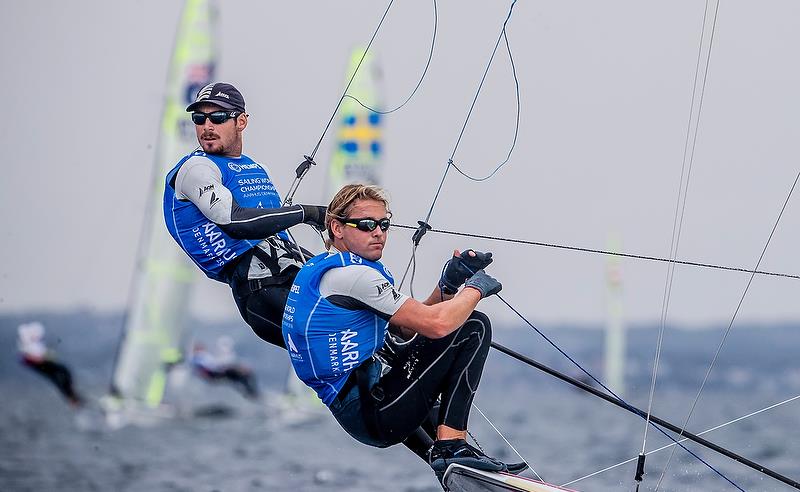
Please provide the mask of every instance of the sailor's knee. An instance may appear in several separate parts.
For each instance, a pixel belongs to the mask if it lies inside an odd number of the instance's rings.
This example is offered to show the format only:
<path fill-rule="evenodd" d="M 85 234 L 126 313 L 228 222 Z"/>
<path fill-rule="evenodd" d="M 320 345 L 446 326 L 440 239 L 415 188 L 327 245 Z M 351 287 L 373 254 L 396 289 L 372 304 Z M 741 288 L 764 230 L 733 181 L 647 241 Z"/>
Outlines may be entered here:
<path fill-rule="evenodd" d="M 482 336 L 485 343 L 490 343 L 492 336 L 492 331 L 491 322 L 487 315 L 479 311 L 473 311 L 468 320 L 468 323 L 474 327 L 473 329 L 478 330 Z"/>

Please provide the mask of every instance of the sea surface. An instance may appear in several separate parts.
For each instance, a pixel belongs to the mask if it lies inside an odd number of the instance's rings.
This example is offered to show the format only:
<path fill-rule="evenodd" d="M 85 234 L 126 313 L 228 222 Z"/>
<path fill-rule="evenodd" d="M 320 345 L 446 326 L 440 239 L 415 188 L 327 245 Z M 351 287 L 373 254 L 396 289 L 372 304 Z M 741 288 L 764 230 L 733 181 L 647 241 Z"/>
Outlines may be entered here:
<path fill-rule="evenodd" d="M 194 320 L 191 338 L 211 345 L 224 333 L 235 339 L 238 356 L 256 372 L 264 397 L 251 402 L 227 384 L 209 384 L 178 368 L 164 410 L 137 423 L 107 422 L 98 403 L 108 386 L 121 324 L 120 315 L 81 312 L 0 316 L 0 491 L 395 491 L 416 492 L 441 490 L 428 466 L 400 446 L 376 450 L 353 441 L 323 409 L 302 397 L 303 404 L 289 404 L 283 393 L 289 368 L 285 353 L 259 341 L 244 324 L 213 325 Z M 493 350 L 489 357 L 471 417 L 471 431 L 478 443 L 489 453 L 509 461 L 519 460 L 515 450 L 548 482 L 563 484 L 636 457 L 641 450 L 646 427 L 642 419 Z M 687 426 L 695 434 L 800 394 L 800 323 L 734 327 Z M 725 326 L 691 330 L 670 327 L 666 333 L 652 413 L 679 426 L 685 421 Z M 800 477 L 800 399 L 703 435 L 707 439 L 798 481 Z M 722 474 L 724 478 L 682 449 L 675 451 L 658 491 L 782 491 L 795 489 L 700 446 L 686 442 L 686 447 Z M 88 410 L 72 410 L 49 383 L 20 364 L 16 352 L 16 325 L 36 319 L 47 325 L 47 341 L 58 357 L 72 368 L 78 390 L 89 399 Z M 657 332 L 654 327 L 635 327 L 629 331 L 624 399 L 646 410 Z M 599 329 L 566 326 L 543 329 L 547 335 L 589 372 L 601 379 L 603 334 Z M 569 375 L 586 379 L 585 375 L 531 329 L 509 326 L 495 328 L 495 340 Z M 581 491 L 634 491 L 635 461 L 569 485 Z M 642 490 L 654 490 L 670 453 L 670 448 L 648 456 Z M 647 434 L 648 451 L 670 442 L 652 427 Z"/>

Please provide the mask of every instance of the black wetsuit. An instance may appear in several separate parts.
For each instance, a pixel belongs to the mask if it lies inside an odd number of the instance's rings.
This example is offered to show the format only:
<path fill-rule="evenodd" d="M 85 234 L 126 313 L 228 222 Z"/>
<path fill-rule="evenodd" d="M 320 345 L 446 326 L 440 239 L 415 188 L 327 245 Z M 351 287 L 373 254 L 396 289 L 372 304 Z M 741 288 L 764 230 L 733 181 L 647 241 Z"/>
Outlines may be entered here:
<path fill-rule="evenodd" d="M 194 216 L 201 214 L 219 228 L 226 236 L 227 247 L 239 247 L 246 240 L 254 244 L 216 271 L 208 271 L 198 259 L 203 259 L 203 255 L 186 237 L 187 232 L 174 230 L 181 217 L 169 218 L 168 227 L 180 239 L 178 243 L 209 276 L 229 284 L 241 316 L 259 337 L 272 344 L 285 348 L 281 332 L 281 320 L 288 291 L 297 272 L 306 258 L 313 256 L 290 241 L 284 231 L 289 227 L 308 221 L 307 212 L 318 207 L 299 205 L 287 207 L 261 208 L 261 201 L 251 207 L 241 207 L 236 199 L 253 201 L 252 193 L 244 193 L 242 186 L 231 190 L 224 183 L 226 179 L 221 170 L 219 157 L 196 152 L 186 157 L 168 176 L 167 186 L 175 190 L 165 192 L 165 196 L 174 196 L 175 203 L 191 202 L 195 207 L 173 207 L 173 213 Z M 260 183 L 256 187 L 271 190 L 265 196 L 265 203 L 279 204 L 277 193 L 263 170 L 259 168 L 253 171 L 258 178 L 236 178 L 240 181 L 247 179 Z M 231 167 L 238 170 L 258 165 L 252 163 Z"/>
<path fill-rule="evenodd" d="M 221 381 L 226 380 L 233 383 L 241 389 L 245 396 L 256 399 L 259 395 L 258 387 L 254 376 L 251 371 L 242 368 L 234 365 L 220 367 L 216 369 L 208 369 L 198 365 L 198 369 L 204 378 L 213 381 Z"/>
<path fill-rule="evenodd" d="M 82 400 L 74 389 L 71 372 L 66 366 L 58 362 L 48 359 L 34 359 L 22 356 L 23 363 L 52 382 L 64 396 L 73 404 L 80 404 Z"/>
<path fill-rule="evenodd" d="M 475 311 L 459 329 L 441 339 L 430 339 L 418 334 L 408 342 L 398 342 L 390 336 L 379 340 L 373 338 L 383 336 L 382 328 L 409 298 L 392 288 L 382 264 L 332 250 L 331 254 L 317 257 L 304 267 L 294 283 L 299 295 L 288 298 L 287 311 L 292 308 L 293 322 L 284 321 L 284 337 L 289 341 L 293 364 L 299 376 L 316 390 L 343 428 L 356 439 L 368 445 L 383 447 L 403 442 L 424 460 L 438 425 L 445 425 L 455 429 L 467 429 L 470 407 L 479 383 L 491 340 L 491 324 L 485 315 Z M 346 360 L 345 345 L 357 347 L 362 361 L 348 376 L 340 369 Z M 344 343 L 325 333 L 340 333 L 342 329 L 353 335 Z M 370 358 L 371 351 L 370 346 L 378 351 Z"/>

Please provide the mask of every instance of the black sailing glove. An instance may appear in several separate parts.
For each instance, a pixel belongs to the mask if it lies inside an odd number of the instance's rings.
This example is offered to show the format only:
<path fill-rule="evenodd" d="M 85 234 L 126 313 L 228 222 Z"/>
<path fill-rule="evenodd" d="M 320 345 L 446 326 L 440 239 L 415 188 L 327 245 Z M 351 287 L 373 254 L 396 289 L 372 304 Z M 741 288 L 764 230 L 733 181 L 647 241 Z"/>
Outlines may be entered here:
<path fill-rule="evenodd" d="M 476 272 L 487 267 L 493 261 L 491 252 L 483 253 L 469 249 L 456 256 L 454 255 L 445 265 L 442 275 L 439 282 L 439 287 L 444 294 L 452 295 L 455 294 L 464 282 Z"/>
<path fill-rule="evenodd" d="M 303 223 L 311 225 L 320 231 L 325 231 L 325 220 L 327 208 L 323 206 L 305 205 L 299 205 L 302 207 L 304 214 L 304 218 Z"/>
<path fill-rule="evenodd" d="M 480 291 L 481 295 L 481 298 L 485 298 L 491 295 L 499 293 L 502 288 L 502 284 L 494 278 L 489 275 L 483 270 L 479 270 L 475 275 L 471 276 L 466 282 L 465 286 L 474 288 Z"/>

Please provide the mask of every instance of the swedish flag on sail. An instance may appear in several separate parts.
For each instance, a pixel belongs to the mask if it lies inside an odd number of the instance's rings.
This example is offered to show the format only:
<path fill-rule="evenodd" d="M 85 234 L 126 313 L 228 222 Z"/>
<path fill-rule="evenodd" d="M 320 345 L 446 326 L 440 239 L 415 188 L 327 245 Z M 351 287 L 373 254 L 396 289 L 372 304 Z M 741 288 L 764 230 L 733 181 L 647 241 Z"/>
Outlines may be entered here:
<path fill-rule="evenodd" d="M 381 168 L 383 152 L 383 140 L 382 115 L 362 106 L 354 98 L 370 108 L 379 109 L 382 103 L 378 96 L 381 73 L 376 61 L 371 54 L 367 53 L 348 92 L 351 97 L 344 100 L 339 110 L 338 127 L 335 146 L 330 162 L 328 178 L 328 191 L 330 196 L 340 189 L 342 185 L 355 182 L 374 184 L 381 184 Z M 358 48 L 353 51 L 347 69 L 346 80 L 349 80 L 364 55 L 364 48 Z"/>

